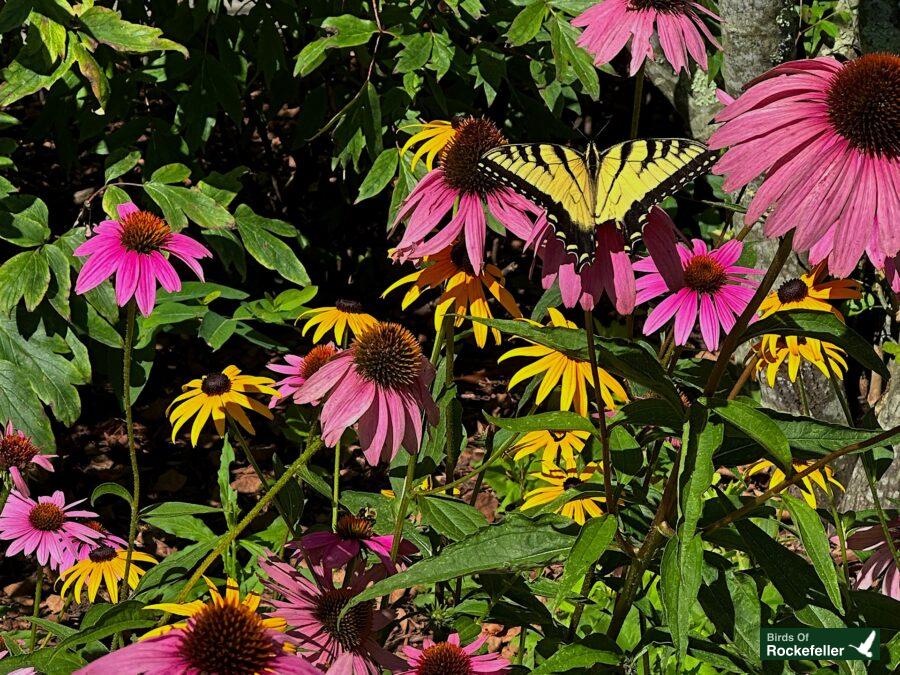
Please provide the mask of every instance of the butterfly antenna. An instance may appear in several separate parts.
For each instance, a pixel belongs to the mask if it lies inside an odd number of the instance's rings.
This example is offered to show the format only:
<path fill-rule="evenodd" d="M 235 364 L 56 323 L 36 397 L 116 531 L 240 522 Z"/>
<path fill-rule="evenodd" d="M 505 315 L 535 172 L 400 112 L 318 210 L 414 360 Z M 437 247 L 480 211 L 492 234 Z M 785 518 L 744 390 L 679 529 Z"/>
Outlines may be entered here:
<path fill-rule="evenodd" d="M 605 120 L 600 128 L 593 136 L 591 140 L 596 141 L 600 136 L 612 122 L 612 115 L 607 115 Z"/>

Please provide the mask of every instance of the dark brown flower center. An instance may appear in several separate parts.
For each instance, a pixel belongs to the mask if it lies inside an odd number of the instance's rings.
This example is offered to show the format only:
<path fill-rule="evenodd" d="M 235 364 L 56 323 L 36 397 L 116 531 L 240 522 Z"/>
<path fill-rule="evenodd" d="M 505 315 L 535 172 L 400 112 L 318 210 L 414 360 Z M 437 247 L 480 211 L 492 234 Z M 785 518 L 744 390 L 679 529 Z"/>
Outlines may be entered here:
<path fill-rule="evenodd" d="M 471 658 L 461 647 L 447 642 L 441 642 L 423 650 L 419 664 L 416 670 L 416 675 L 472 675 L 474 671 L 471 666 Z"/>
<path fill-rule="evenodd" d="M 684 14 L 688 12 L 689 8 L 689 4 L 687 0 L 629 0 L 628 5 L 628 9 L 634 11 L 644 11 L 651 10 L 662 13 L 673 14 Z"/>
<path fill-rule="evenodd" d="M 138 211 L 130 214 L 120 221 L 122 228 L 120 239 L 123 246 L 129 250 L 144 254 L 159 250 L 171 239 L 171 231 L 166 222 L 151 212 L 143 211 Z"/>
<path fill-rule="evenodd" d="M 693 257 L 687 265 L 684 271 L 684 285 L 695 292 L 711 294 L 716 292 L 724 286 L 727 280 L 727 274 L 724 267 L 717 261 L 707 254 L 702 254 Z"/>
<path fill-rule="evenodd" d="M 566 490 L 576 487 L 583 483 L 577 478 L 571 477 L 573 478 L 567 478 L 563 483 L 563 489 Z"/>
<path fill-rule="evenodd" d="M 338 299 L 335 304 L 336 309 L 344 313 L 357 314 L 363 312 L 363 305 L 359 302 L 351 300 Z"/>
<path fill-rule="evenodd" d="M 561 431 L 549 431 L 551 438 L 556 442 L 561 442 L 566 438 L 567 432 Z"/>
<path fill-rule="evenodd" d="M 869 155 L 893 159 L 900 157 L 900 56 L 882 53 L 864 55 L 844 65 L 831 82 L 827 92 L 828 114 L 833 128 L 856 149 Z"/>
<path fill-rule="evenodd" d="M 360 375 L 370 381 L 388 389 L 398 389 L 411 385 L 420 374 L 422 355 L 419 343 L 409 330 L 396 323 L 379 323 L 356 338 L 352 346 L 354 362 Z"/>
<path fill-rule="evenodd" d="M 455 243 L 451 249 L 450 254 L 451 262 L 459 269 L 470 275 L 474 275 L 474 270 L 471 264 L 466 246 L 463 240 L 460 240 Z"/>
<path fill-rule="evenodd" d="M 95 531 L 104 535 L 108 535 L 109 533 L 107 529 L 97 520 L 91 520 L 85 521 L 82 524 L 91 529 Z"/>
<path fill-rule="evenodd" d="M 12 467 L 16 467 L 21 470 L 26 468 L 38 452 L 38 450 L 32 443 L 30 438 L 13 433 L 0 438 L 0 468 L 7 469 Z"/>
<path fill-rule="evenodd" d="M 782 283 L 777 292 L 777 297 L 781 303 L 797 302 L 806 298 L 808 294 L 808 286 L 802 280 L 795 278 Z"/>
<path fill-rule="evenodd" d="M 348 514 L 341 517 L 338 521 L 336 527 L 336 532 L 342 539 L 367 539 L 373 537 L 373 520 L 365 517 Z"/>
<path fill-rule="evenodd" d="M 204 377 L 201 384 L 201 389 L 204 394 L 211 396 L 224 394 L 231 390 L 231 381 L 228 376 L 223 373 L 213 373 Z"/>
<path fill-rule="evenodd" d="M 107 546 L 101 546 L 89 552 L 89 556 L 90 560 L 98 563 L 111 561 L 117 557 L 117 553 L 114 548 Z"/>
<path fill-rule="evenodd" d="M 447 185 L 462 193 L 476 193 L 482 195 L 489 193 L 497 187 L 496 181 L 478 170 L 478 163 L 484 153 L 507 142 L 493 122 L 482 118 L 466 117 L 453 125 L 457 132 L 453 139 L 445 145 L 440 154 L 440 163 Z"/>
<path fill-rule="evenodd" d="M 345 651 L 358 651 L 372 632 L 373 618 L 373 605 L 371 601 L 361 603 L 354 606 L 338 621 L 339 614 L 354 593 L 348 587 L 324 592 L 318 599 L 314 612 L 314 616 L 324 627 L 329 636 L 338 642 Z"/>
<path fill-rule="evenodd" d="M 317 346 L 310 350 L 304 358 L 303 363 L 300 369 L 300 375 L 305 379 L 309 378 L 323 366 L 331 360 L 338 351 L 333 345 L 327 344 Z"/>
<path fill-rule="evenodd" d="M 185 632 L 179 648 L 180 654 L 199 673 L 234 675 L 264 672 L 281 650 L 277 642 L 273 639 L 257 614 L 245 606 L 230 603 L 209 604 L 193 616 Z"/>
<path fill-rule="evenodd" d="M 38 504 L 31 509 L 28 519 L 30 524 L 36 529 L 43 531 L 58 531 L 66 520 L 65 512 L 56 504 L 47 502 Z"/>

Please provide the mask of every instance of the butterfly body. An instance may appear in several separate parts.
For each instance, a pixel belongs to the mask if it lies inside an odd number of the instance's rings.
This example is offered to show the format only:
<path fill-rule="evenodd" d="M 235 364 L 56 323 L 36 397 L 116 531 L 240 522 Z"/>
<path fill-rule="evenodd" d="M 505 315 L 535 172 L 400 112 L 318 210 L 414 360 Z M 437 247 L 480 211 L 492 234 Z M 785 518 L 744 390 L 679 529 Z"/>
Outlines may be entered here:
<path fill-rule="evenodd" d="M 583 153 L 561 145 L 545 144 L 516 144 L 500 146 L 484 153 L 477 169 L 546 210 L 548 222 L 568 252 L 574 255 L 579 270 L 592 261 L 596 243 L 596 227 L 611 221 L 624 226 L 630 234 L 629 241 L 638 237 L 650 208 L 675 192 L 711 166 L 717 156 L 700 143 L 685 139 L 630 140 L 601 150 L 591 142 Z"/>

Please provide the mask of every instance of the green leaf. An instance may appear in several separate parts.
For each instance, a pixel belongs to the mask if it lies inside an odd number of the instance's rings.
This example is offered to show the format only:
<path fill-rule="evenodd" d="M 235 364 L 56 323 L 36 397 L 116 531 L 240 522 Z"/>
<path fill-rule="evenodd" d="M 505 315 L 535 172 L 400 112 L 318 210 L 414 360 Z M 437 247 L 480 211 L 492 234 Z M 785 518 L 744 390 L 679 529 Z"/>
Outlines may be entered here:
<path fill-rule="evenodd" d="M 295 254 L 287 244 L 270 233 L 268 226 L 269 219 L 256 215 L 247 205 L 240 205 L 235 212 L 235 217 L 240 235 L 248 251 L 261 265 L 267 269 L 275 271 L 285 278 L 301 286 L 305 286 L 311 283 L 304 267 Z"/>
<path fill-rule="evenodd" d="M 691 612 L 698 595 L 702 579 L 703 547 L 700 535 L 683 541 L 680 535 L 676 535 L 666 545 L 663 555 L 660 572 L 660 596 L 666 615 L 666 621 L 680 662 L 682 662 L 687 652 L 690 633 Z"/>
<path fill-rule="evenodd" d="M 890 378 L 890 373 L 871 343 L 831 313 L 811 310 L 796 310 L 787 312 L 778 312 L 749 326 L 747 330 L 742 336 L 741 341 L 748 341 L 766 334 L 792 335 L 823 340 L 836 345 L 844 350 L 865 368 L 879 373 L 885 378 Z"/>
<path fill-rule="evenodd" d="M 93 94 L 100 106 L 95 112 L 102 114 L 108 102 L 110 91 L 109 81 L 105 73 L 94 57 L 79 41 L 72 39 L 69 46 L 74 55 L 81 74 L 88 80 Z"/>
<path fill-rule="evenodd" d="M 51 661 L 55 661 L 57 657 L 66 655 L 68 648 L 103 639 L 119 632 L 143 629 L 152 627 L 155 622 L 155 618 L 152 614 L 144 612 L 142 603 L 131 600 L 122 602 L 111 606 L 94 625 L 87 627 L 64 639 L 57 645 L 55 653 Z"/>
<path fill-rule="evenodd" d="M 117 483 L 107 482 L 96 487 L 93 491 L 90 498 L 91 506 L 95 505 L 97 499 L 105 495 L 112 495 L 122 498 L 131 508 L 132 500 L 132 496 L 125 487 Z"/>
<path fill-rule="evenodd" d="M 709 406 L 710 410 L 726 422 L 734 426 L 765 448 L 770 455 L 783 469 L 790 471 L 792 458 L 790 446 L 786 437 L 777 424 L 761 411 L 734 400 L 730 401 L 719 399 L 700 399 L 701 404 Z"/>
<path fill-rule="evenodd" d="M 712 483 L 714 471 L 712 456 L 716 449 L 721 446 L 724 436 L 724 425 L 708 422 L 708 412 L 700 406 L 693 406 L 686 436 L 683 440 L 683 446 L 687 450 L 681 454 L 679 474 L 682 483 L 680 487 L 680 509 L 682 517 L 679 532 L 685 541 L 692 539 L 703 508 L 703 495 Z"/>
<path fill-rule="evenodd" d="M 555 611 L 563 599 L 572 591 L 573 584 L 587 573 L 590 568 L 606 550 L 614 538 L 617 526 L 615 518 L 606 516 L 599 518 L 593 518 L 587 521 L 582 528 L 569 554 L 566 559 L 563 574 L 558 583 L 558 588 L 553 607 Z"/>
<path fill-rule="evenodd" d="M 520 433 L 548 430 L 553 431 L 581 431 L 596 433 L 597 429 L 592 422 L 583 416 L 571 411 L 553 411 L 514 418 L 498 418 L 485 413 L 486 419 L 491 423 L 501 428 Z"/>
<path fill-rule="evenodd" d="M 22 252 L 7 260 L 0 268 L 0 310 L 7 313 L 12 309 L 24 298 L 26 308 L 32 312 L 44 296 L 49 287 L 50 279 L 50 270 L 48 261 L 42 250 L 37 249 Z"/>
<path fill-rule="evenodd" d="M 17 101 L 42 89 L 48 89 L 69 71 L 75 60 L 74 50 L 69 50 L 66 57 L 55 68 L 41 40 L 38 31 L 29 31 L 26 44 L 19 52 L 11 64 L 0 72 L 0 108 L 4 108 Z"/>
<path fill-rule="evenodd" d="M 792 520 L 796 526 L 802 542 L 816 572 L 823 583 L 830 600 L 839 611 L 843 612 L 843 606 L 837 573 L 835 568 L 835 564 L 831 557 L 831 548 L 826 531 L 817 513 L 803 501 L 791 496 L 785 492 L 780 496 L 791 515 Z"/>
<path fill-rule="evenodd" d="M 388 594 L 395 590 L 421 584 L 431 584 L 467 575 L 492 571 L 538 569 L 565 556 L 572 547 L 575 537 L 563 530 L 569 521 L 554 515 L 546 514 L 534 519 L 513 512 L 501 522 L 483 528 L 468 537 L 448 546 L 435 556 L 419 561 L 408 568 L 377 583 L 352 598 L 343 612 L 358 603 Z"/>
<path fill-rule="evenodd" d="M 422 515 L 423 523 L 430 526 L 436 531 L 453 541 L 457 541 L 473 534 L 483 527 L 488 525 L 488 521 L 479 510 L 459 500 L 446 496 L 430 495 L 418 498 L 417 502 Z"/>
<path fill-rule="evenodd" d="M 154 516 L 142 515 L 143 521 L 171 535 L 194 542 L 201 542 L 214 541 L 216 537 L 215 533 L 198 518 L 187 515 L 172 515 Z"/>
<path fill-rule="evenodd" d="M 49 225 L 49 214 L 46 204 L 41 200 L 34 197 L 21 195 L 11 195 L 0 202 L 0 238 L 20 247 L 36 247 L 49 240 L 51 233 Z"/>
<path fill-rule="evenodd" d="M 536 36 L 540 29 L 547 11 L 547 6 L 544 0 L 535 0 L 526 6 L 513 20 L 507 33 L 507 39 L 510 45 L 515 46 L 519 46 L 523 45 L 531 40 Z"/>
<path fill-rule="evenodd" d="M 531 675 L 554 675 L 578 669 L 578 672 L 603 672 L 602 665 L 616 666 L 621 663 L 622 658 L 615 643 L 604 635 L 595 633 L 568 644 L 559 646 L 552 655 L 531 671 Z"/>
<path fill-rule="evenodd" d="M 179 225 L 184 223 L 184 217 L 180 213 L 185 215 L 192 221 L 204 228 L 213 230 L 230 228 L 234 226 L 235 220 L 227 210 L 210 197 L 203 193 L 199 189 L 168 185 L 151 181 L 143 184 L 143 188 L 147 193 L 162 209 L 167 219 L 174 229 L 181 229 Z M 172 215 L 173 209 L 179 213 Z"/>
<path fill-rule="evenodd" d="M 170 601 L 176 597 L 182 588 L 180 582 L 187 579 L 198 564 L 213 548 L 216 540 L 209 540 L 187 546 L 183 549 L 169 555 L 158 564 L 150 567 L 142 578 L 136 590 L 134 598 L 146 602 L 151 600 Z"/>
<path fill-rule="evenodd" d="M 328 18 L 322 22 L 322 27 L 332 34 L 330 37 L 331 45 L 337 47 L 351 47 L 365 44 L 377 30 L 377 25 L 373 21 L 359 18 L 352 15 L 347 14 Z"/>
<path fill-rule="evenodd" d="M 295 77 L 304 77 L 316 69 L 325 60 L 325 51 L 333 45 L 332 37 L 318 39 L 304 46 L 296 58 L 295 65 L 293 73 Z"/>
<path fill-rule="evenodd" d="M 357 197 L 354 202 L 355 204 L 379 194 L 388 185 L 395 174 L 398 162 L 399 152 L 397 148 L 388 148 L 381 152 L 376 159 L 361 185 Z"/>
<path fill-rule="evenodd" d="M 28 374 L 22 368 L 10 361 L 0 359 L 0 419 L 12 421 L 15 427 L 21 430 L 31 437 L 34 443 L 45 453 L 52 453 L 56 448 L 54 436 L 48 419 L 37 396 L 31 386 Z"/>
<path fill-rule="evenodd" d="M 105 44 L 120 52 L 133 53 L 145 53 L 155 51 L 176 50 L 188 58 L 188 50 L 183 46 L 173 41 L 160 37 L 162 33 L 160 29 L 133 23 L 123 20 L 119 12 L 101 6 L 93 6 L 82 12 L 79 18 L 82 25 L 88 34 L 98 42 Z"/>
<path fill-rule="evenodd" d="M 119 148 L 111 153 L 105 158 L 104 165 L 104 178 L 106 184 L 131 171 L 140 161 L 141 155 L 139 151 L 126 148 Z"/>
<path fill-rule="evenodd" d="M 397 73 L 407 73 L 416 71 L 422 68 L 428 61 L 432 51 L 433 41 L 430 33 L 413 33 L 412 35 L 404 36 L 401 41 L 404 46 L 398 55 L 394 70 Z"/>
<path fill-rule="evenodd" d="M 218 507 L 185 502 L 167 501 L 146 506 L 141 511 L 141 516 L 153 516 L 161 518 L 203 514 L 221 513 L 222 509 Z"/>
<path fill-rule="evenodd" d="M 122 189 L 117 186 L 111 185 L 106 188 L 103 194 L 102 201 L 102 206 L 103 210 L 110 219 L 118 219 L 117 207 L 121 205 L 132 201 L 128 194 Z"/>
<path fill-rule="evenodd" d="M 177 163 L 170 163 L 162 166 L 155 170 L 151 175 L 150 181 L 155 183 L 170 184 L 181 183 L 189 178 L 191 173 L 190 169 L 183 164 Z"/>

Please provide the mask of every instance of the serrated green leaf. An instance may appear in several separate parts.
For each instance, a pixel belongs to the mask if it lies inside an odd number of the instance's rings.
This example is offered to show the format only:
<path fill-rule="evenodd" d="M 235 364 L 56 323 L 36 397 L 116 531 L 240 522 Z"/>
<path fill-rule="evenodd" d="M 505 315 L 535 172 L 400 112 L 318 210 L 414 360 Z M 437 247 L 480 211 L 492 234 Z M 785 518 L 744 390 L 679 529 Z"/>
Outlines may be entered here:
<path fill-rule="evenodd" d="M 507 40 L 511 46 L 521 46 L 533 39 L 540 30 L 548 9 L 545 0 L 535 0 L 526 6 L 513 20 L 507 33 Z"/>
<path fill-rule="evenodd" d="M 0 360 L 0 419 L 11 420 L 16 428 L 21 430 L 31 437 L 34 443 L 45 453 L 52 453 L 56 448 L 54 436 L 48 419 L 35 392 L 31 387 L 28 376 L 24 370 L 9 360 Z"/>
<path fill-rule="evenodd" d="M 228 211 L 213 199 L 197 189 L 163 184 L 151 181 L 143 184 L 143 188 L 147 193 L 162 209 L 167 220 L 174 230 L 180 229 L 186 224 L 185 216 L 202 227 L 213 230 L 230 228 L 234 226 L 235 220 Z"/>
<path fill-rule="evenodd" d="M 443 496 L 430 495 L 418 498 L 417 502 L 422 515 L 424 524 L 431 526 L 434 530 L 453 541 L 457 541 L 472 534 L 489 523 L 482 513 L 473 507 L 459 500 Z"/>
<path fill-rule="evenodd" d="M 141 155 L 139 151 L 126 148 L 121 148 L 112 152 L 105 158 L 104 165 L 104 181 L 108 183 L 125 174 L 132 170 L 140 161 Z M 106 188 L 108 192 L 112 188 Z"/>
<path fill-rule="evenodd" d="M 0 268 L 0 310 L 7 313 L 12 309 L 24 298 L 26 308 L 32 312 L 44 296 L 49 286 L 50 280 L 50 270 L 48 261 L 41 249 L 35 249 L 20 253 L 7 260 Z"/>
<path fill-rule="evenodd" d="M 69 71 L 75 60 L 74 50 L 69 50 L 65 58 L 55 68 L 50 60 L 49 53 L 44 49 L 38 31 L 30 31 L 25 45 L 19 52 L 11 64 L 0 72 L 0 108 L 4 108 L 17 101 L 42 89 L 48 89 Z"/>
<path fill-rule="evenodd" d="M 79 42 L 73 38 L 70 44 L 70 49 L 73 53 L 80 72 L 89 82 L 91 91 L 101 107 L 95 112 L 102 114 L 108 103 L 110 92 L 110 86 L 107 76 L 92 54 Z"/>
<path fill-rule="evenodd" d="M 351 47 L 365 44 L 377 30 L 377 26 L 374 21 L 364 19 L 348 14 L 326 18 L 321 27 L 330 33 L 331 45 L 337 47 Z"/>
<path fill-rule="evenodd" d="M 183 46 L 171 40 L 160 37 L 163 31 L 157 28 L 129 22 L 122 19 L 119 12 L 105 7 L 93 6 L 81 13 L 79 19 L 87 34 L 98 42 L 105 44 L 120 52 L 133 53 L 142 53 L 171 50 L 177 51 L 187 58 L 188 50 Z"/>
<path fill-rule="evenodd" d="M 31 196 L 21 195 L 11 195 L 0 201 L 0 238 L 20 247 L 35 247 L 44 243 L 50 238 L 49 215 L 46 204 L 41 200 Z"/>
<path fill-rule="evenodd" d="M 190 177 L 191 171 L 188 167 L 180 163 L 170 163 L 162 166 L 156 169 L 151 175 L 150 181 L 155 183 L 168 184 L 173 184 L 180 183 L 186 180 Z"/>
<path fill-rule="evenodd" d="M 247 250 L 261 265 L 267 269 L 275 271 L 288 280 L 302 286 L 310 285 L 310 280 L 305 269 L 295 254 L 287 244 L 270 233 L 265 227 L 267 219 L 257 215 L 247 205 L 240 205 L 235 213 L 238 230 Z"/>

